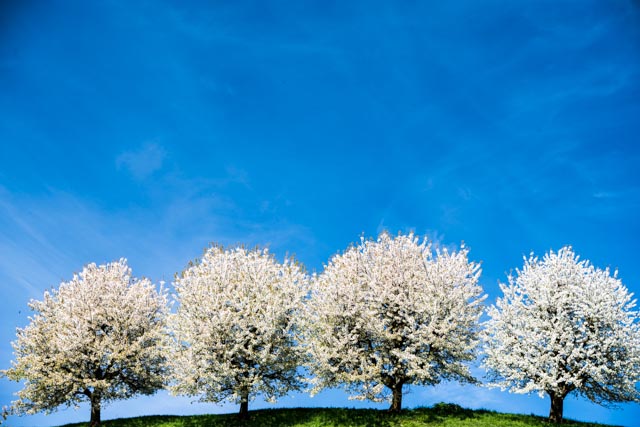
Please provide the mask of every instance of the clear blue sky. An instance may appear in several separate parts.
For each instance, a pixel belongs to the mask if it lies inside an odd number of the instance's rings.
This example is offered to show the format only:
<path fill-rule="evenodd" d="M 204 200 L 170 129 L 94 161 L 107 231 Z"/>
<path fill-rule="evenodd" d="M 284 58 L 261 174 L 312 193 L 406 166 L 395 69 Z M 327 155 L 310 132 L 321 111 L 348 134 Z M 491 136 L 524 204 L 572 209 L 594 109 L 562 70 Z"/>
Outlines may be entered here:
<path fill-rule="evenodd" d="M 135 274 L 168 281 L 211 242 L 268 245 L 280 257 L 293 252 L 312 272 L 361 235 L 413 230 L 447 245 L 467 244 L 474 260 L 483 262 L 482 283 L 492 302 L 498 295 L 498 284 L 532 250 L 540 254 L 568 243 L 597 266 L 617 268 L 629 289 L 640 293 L 640 267 L 637 241 L 640 233 L 640 5 L 632 1 L 506 1 L 400 2 L 352 1 L 190 2 L 110 1 L 4 1 L 0 7 L 0 294 L 0 367 L 9 367 L 15 328 L 27 324 L 27 303 L 86 265 L 127 257 Z M 534 396 L 514 396 L 502 391 L 447 384 L 431 388 L 413 387 L 405 402 L 409 406 L 430 405 L 443 400 L 473 407 L 546 415 L 549 401 Z M 106 418 L 141 414 L 237 411 L 234 405 L 195 404 L 163 395 L 114 404 L 103 410 Z M 566 417 L 630 425 L 640 418 L 639 405 L 624 405 L 615 411 L 571 398 L 565 403 Z M 49 425 L 89 418 L 88 407 L 56 414 L 12 419 L 11 426 Z M 304 394 L 283 399 L 279 405 L 354 406 L 341 392 L 330 392 L 309 400 Z M 18 385 L 0 379 L 0 405 L 11 401 Z"/>

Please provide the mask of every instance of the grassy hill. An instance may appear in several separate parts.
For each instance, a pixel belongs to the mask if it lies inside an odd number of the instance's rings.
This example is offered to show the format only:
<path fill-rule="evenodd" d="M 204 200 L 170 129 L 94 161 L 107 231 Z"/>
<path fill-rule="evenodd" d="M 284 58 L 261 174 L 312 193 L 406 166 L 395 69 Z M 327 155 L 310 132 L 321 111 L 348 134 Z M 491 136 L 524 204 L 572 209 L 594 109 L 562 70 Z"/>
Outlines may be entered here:
<path fill-rule="evenodd" d="M 316 408 L 272 409 L 250 411 L 251 420 L 244 422 L 238 421 L 235 414 L 184 416 L 149 416 L 105 421 L 101 424 L 105 427 L 220 427 L 226 426 L 259 427 L 362 427 L 369 426 L 392 427 L 417 427 L 422 426 L 455 427 L 520 427 L 553 426 L 547 423 L 545 418 L 527 415 L 504 414 L 491 411 L 465 409 L 457 405 L 440 403 L 430 408 L 418 408 L 404 411 L 400 414 L 392 415 L 384 411 L 370 409 Z M 587 427 L 604 426 L 599 424 L 566 421 L 562 427 Z M 86 427 L 88 423 L 67 424 L 61 427 Z"/>

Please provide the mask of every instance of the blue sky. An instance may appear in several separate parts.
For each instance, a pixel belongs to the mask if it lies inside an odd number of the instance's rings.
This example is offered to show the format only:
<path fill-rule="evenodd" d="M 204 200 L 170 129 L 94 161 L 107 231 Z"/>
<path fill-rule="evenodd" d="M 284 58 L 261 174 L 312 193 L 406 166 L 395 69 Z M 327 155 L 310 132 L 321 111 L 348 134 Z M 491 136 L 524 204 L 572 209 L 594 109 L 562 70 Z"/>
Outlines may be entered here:
<path fill-rule="evenodd" d="M 498 284 L 531 250 L 539 254 L 569 244 L 597 266 L 617 268 L 626 286 L 640 293 L 640 265 L 637 261 L 637 238 L 640 234 L 640 8 L 635 1 L 333 2 L 131 2 L 115 1 L 3 2 L 0 8 L 0 287 L 4 304 L 0 314 L 0 366 L 9 367 L 14 329 L 28 323 L 27 302 L 70 277 L 86 263 L 128 258 L 135 275 L 168 281 L 211 242 L 267 245 L 280 257 L 292 252 L 312 272 L 362 234 L 413 230 L 446 245 L 466 244 L 483 267 L 482 285 L 493 302 L 499 293 Z M 432 388 L 413 387 L 405 402 L 408 406 L 430 405 L 443 400 L 474 407 L 547 415 L 549 402 L 536 396 L 516 396 L 495 390 L 447 384 Z M 114 404 L 103 410 L 104 418 L 144 414 L 237 411 L 234 405 L 195 404 L 163 394 Z M 640 417 L 638 404 L 609 409 L 570 397 L 564 406 L 566 417 L 629 425 Z M 49 425 L 88 419 L 88 407 L 49 415 L 10 419 L 11 426 Z M 355 406 L 340 392 L 327 392 L 310 400 L 303 394 L 281 400 L 283 406 Z M 0 379 L 0 404 L 12 401 L 17 384 Z"/>

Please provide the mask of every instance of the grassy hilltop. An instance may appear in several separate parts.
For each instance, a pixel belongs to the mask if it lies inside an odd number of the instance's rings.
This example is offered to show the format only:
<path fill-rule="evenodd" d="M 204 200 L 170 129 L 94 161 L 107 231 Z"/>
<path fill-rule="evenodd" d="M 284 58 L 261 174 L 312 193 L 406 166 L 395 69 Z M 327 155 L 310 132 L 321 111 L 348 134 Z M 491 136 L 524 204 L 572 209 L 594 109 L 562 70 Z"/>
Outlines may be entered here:
<path fill-rule="evenodd" d="M 246 422 L 238 421 L 236 414 L 183 416 L 150 416 L 103 421 L 103 427 L 221 427 L 225 426 L 252 427 L 362 427 L 369 426 L 392 427 L 412 427 L 427 426 L 450 427 L 518 427 L 553 426 L 546 422 L 546 418 L 528 415 L 504 414 L 491 411 L 465 409 L 457 405 L 440 403 L 430 408 L 420 408 L 404 410 L 399 415 L 392 415 L 384 411 L 369 409 L 325 408 L 309 408 L 271 409 L 251 411 L 251 419 Z M 601 424 L 585 423 L 566 420 L 562 425 L 566 427 L 587 427 L 604 426 Z M 67 424 L 61 427 L 86 427 L 88 423 Z"/>

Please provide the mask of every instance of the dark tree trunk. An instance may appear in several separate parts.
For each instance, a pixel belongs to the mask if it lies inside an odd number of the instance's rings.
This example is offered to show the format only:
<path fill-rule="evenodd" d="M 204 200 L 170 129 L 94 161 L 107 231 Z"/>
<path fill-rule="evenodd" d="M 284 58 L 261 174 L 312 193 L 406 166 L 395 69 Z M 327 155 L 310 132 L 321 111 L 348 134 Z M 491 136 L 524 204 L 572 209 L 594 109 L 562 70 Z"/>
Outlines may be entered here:
<path fill-rule="evenodd" d="M 551 406 L 549 416 L 549 421 L 552 423 L 562 423 L 563 417 L 563 409 L 564 395 L 559 393 L 549 393 L 551 401 Z"/>
<path fill-rule="evenodd" d="M 248 389 L 245 389 L 241 391 L 241 395 L 240 410 L 238 416 L 240 420 L 248 420 L 249 418 L 248 403 L 249 397 L 249 393 Z"/>
<path fill-rule="evenodd" d="M 404 383 L 400 382 L 391 387 L 392 391 L 392 402 L 388 412 L 395 413 L 399 413 L 402 408 L 402 392 L 403 384 Z"/>
<path fill-rule="evenodd" d="M 91 402 L 91 410 L 90 427 L 99 427 L 101 420 L 101 405 L 100 396 L 94 393 L 91 396 L 90 400 Z"/>

